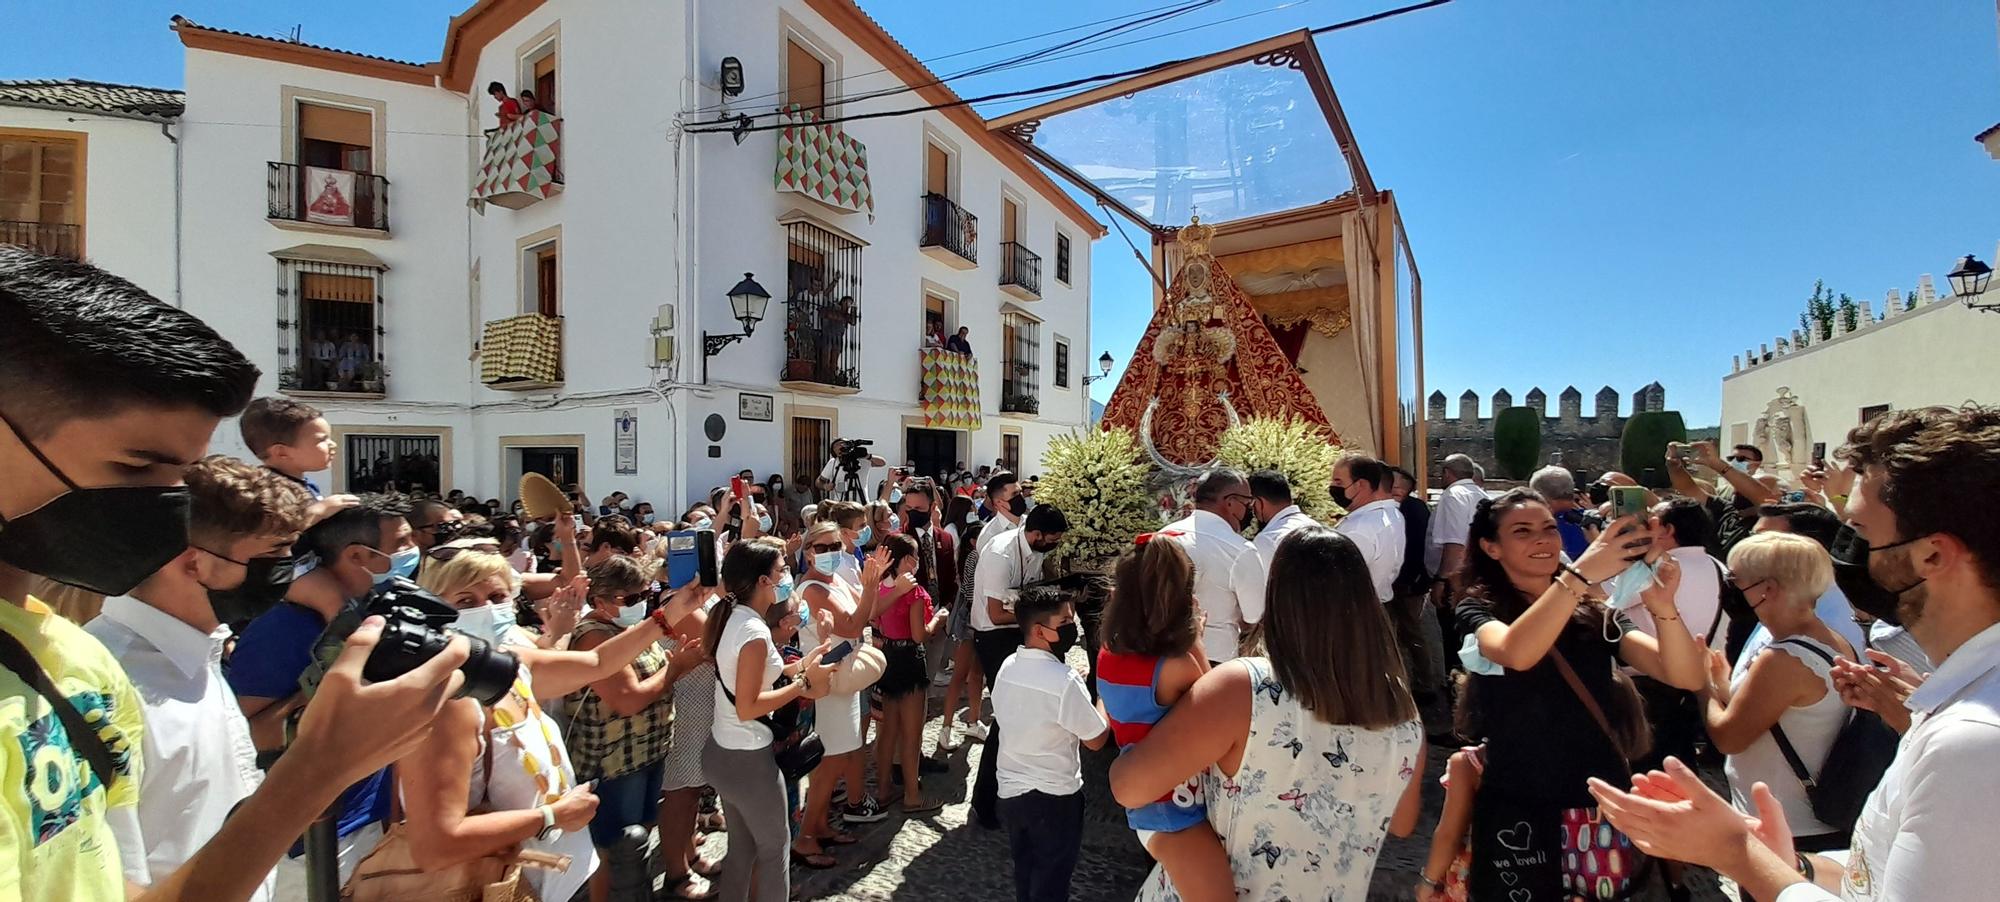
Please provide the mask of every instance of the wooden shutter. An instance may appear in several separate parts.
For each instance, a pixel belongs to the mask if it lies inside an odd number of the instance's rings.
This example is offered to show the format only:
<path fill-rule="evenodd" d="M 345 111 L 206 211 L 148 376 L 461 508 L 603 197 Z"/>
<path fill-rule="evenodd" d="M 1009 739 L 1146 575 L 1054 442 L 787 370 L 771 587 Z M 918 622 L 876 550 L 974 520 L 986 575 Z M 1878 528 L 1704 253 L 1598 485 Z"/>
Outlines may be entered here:
<path fill-rule="evenodd" d="M 1010 199 L 1003 199 L 1003 242 L 1018 242 L 1018 208 L 1016 203 Z"/>
<path fill-rule="evenodd" d="M 536 60 L 533 66 L 533 84 L 538 107 L 543 112 L 555 114 L 557 97 L 558 83 L 556 67 L 557 57 L 555 53 L 551 52 Z"/>
<path fill-rule="evenodd" d="M 302 102 L 299 106 L 298 126 L 301 139 L 319 141 L 359 148 L 371 148 L 373 135 L 372 115 L 365 111 L 338 108 Z"/>
<path fill-rule="evenodd" d="M 809 110 L 814 110 L 825 103 L 825 65 L 816 55 L 795 40 L 788 40 L 786 67 L 787 87 L 786 98 L 788 103 L 799 105 Z"/>
<path fill-rule="evenodd" d="M 935 144 L 926 142 L 926 189 L 928 193 L 949 197 L 949 153 Z"/>
<path fill-rule="evenodd" d="M 536 283 L 537 312 L 545 316 L 560 316 L 560 309 L 558 291 L 558 255 L 555 248 L 536 251 Z"/>

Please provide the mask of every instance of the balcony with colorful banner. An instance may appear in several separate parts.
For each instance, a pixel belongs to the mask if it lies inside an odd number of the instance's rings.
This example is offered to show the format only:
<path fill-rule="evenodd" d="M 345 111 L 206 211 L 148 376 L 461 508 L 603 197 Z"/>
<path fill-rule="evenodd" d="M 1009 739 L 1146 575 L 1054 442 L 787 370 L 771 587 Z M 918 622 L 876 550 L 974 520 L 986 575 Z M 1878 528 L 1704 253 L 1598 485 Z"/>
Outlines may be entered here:
<path fill-rule="evenodd" d="M 521 391 L 550 388 L 563 383 L 562 348 L 563 318 L 536 314 L 526 314 L 486 322 L 481 345 L 481 381 L 494 390 Z"/>
<path fill-rule="evenodd" d="M 512 124 L 489 133 L 484 154 L 472 188 L 472 199 L 475 204 L 488 203 L 512 209 L 521 209 L 562 192 L 563 184 L 560 149 L 562 118 L 537 111 L 528 113 Z"/>
<path fill-rule="evenodd" d="M 774 180 L 777 191 L 798 193 L 837 212 L 866 212 L 872 221 L 874 210 L 874 200 L 867 167 L 866 150 L 862 142 L 847 135 L 837 125 L 818 122 L 819 114 L 793 105 L 782 112 Z"/>
<path fill-rule="evenodd" d="M 920 397 L 926 428 L 978 430 L 982 424 L 977 360 L 973 355 L 937 348 L 926 348 L 921 351 Z"/>
<path fill-rule="evenodd" d="M 357 229 L 372 233 L 386 233 L 389 229 L 389 183 L 385 177 L 368 173 L 273 161 L 267 163 L 267 219 L 283 228 L 298 224 L 339 229 Z"/>

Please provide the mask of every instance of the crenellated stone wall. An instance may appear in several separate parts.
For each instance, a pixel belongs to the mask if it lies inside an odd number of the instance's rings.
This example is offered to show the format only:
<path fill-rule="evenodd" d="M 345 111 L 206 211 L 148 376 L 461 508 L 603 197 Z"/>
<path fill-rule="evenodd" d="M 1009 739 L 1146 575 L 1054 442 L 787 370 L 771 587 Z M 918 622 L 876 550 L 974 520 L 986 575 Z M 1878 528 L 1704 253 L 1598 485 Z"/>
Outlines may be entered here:
<path fill-rule="evenodd" d="M 1587 479 L 1618 466 L 1621 435 L 1630 416 L 1620 414 L 1621 394 L 1607 385 L 1594 395 L 1591 415 L 1585 416 L 1583 393 L 1572 385 L 1559 393 L 1555 415 L 1549 413 L 1546 393 L 1537 386 L 1524 396 L 1522 405 L 1535 410 L 1543 417 L 1541 450 L 1543 462 L 1556 461 Z M 1468 389 L 1458 397 L 1456 416 L 1447 416 L 1447 397 L 1440 391 L 1433 392 L 1427 400 L 1429 458 L 1434 486 L 1440 474 L 1438 467 L 1445 456 L 1454 453 L 1467 453 L 1496 479 L 1502 476 L 1493 451 L 1493 415 L 1515 405 L 1512 393 L 1503 388 L 1492 394 L 1489 417 L 1479 417 L 1480 399 L 1477 393 Z M 1666 409 L 1665 389 L 1655 381 L 1635 391 L 1630 402 L 1632 412 L 1662 411 Z"/>

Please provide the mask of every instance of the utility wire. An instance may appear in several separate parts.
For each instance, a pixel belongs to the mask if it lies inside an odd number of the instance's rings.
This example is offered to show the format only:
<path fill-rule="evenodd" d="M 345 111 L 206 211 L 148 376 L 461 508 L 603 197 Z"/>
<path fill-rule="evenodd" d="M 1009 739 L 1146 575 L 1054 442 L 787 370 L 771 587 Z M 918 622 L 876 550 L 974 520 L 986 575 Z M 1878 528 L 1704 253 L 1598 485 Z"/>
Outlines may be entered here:
<path fill-rule="evenodd" d="M 812 125 L 832 125 L 846 122 L 895 117 L 1009 99 L 1017 99 L 1064 90 L 1098 82 L 1128 78 L 1188 63 L 1211 55 L 1201 54 L 1162 62 L 1124 71 L 1088 76 L 1039 87 L 996 93 L 918 107 L 853 114 L 817 120 Z M 1427 0 L 1421 2 L 1309 30 L 1315 36 L 1446 4 L 1453 0 Z M 759 125 L 749 124 L 747 115 L 738 119 L 704 123 L 684 129 L 692 134 L 762 132 L 790 127 L 784 122 Z"/>

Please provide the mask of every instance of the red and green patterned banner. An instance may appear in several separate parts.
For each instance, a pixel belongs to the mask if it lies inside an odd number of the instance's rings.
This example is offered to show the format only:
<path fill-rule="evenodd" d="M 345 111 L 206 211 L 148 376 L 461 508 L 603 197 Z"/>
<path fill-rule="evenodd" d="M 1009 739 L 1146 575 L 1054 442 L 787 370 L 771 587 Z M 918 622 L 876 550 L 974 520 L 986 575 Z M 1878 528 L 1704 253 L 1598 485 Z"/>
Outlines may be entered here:
<path fill-rule="evenodd" d="M 472 192 L 474 200 L 517 209 L 558 193 L 563 189 L 560 158 L 561 118 L 538 111 L 529 113 L 510 125 L 490 134 Z"/>
<path fill-rule="evenodd" d="M 818 123 L 819 114 L 791 105 L 780 115 L 784 126 L 779 135 L 775 183 L 778 190 L 798 192 L 838 209 L 867 212 L 873 219 L 874 203 L 867 167 L 865 146 L 833 125 Z"/>
<path fill-rule="evenodd" d="M 921 350 L 921 398 L 926 427 L 976 430 L 981 428 L 978 373 L 976 358 L 971 355 L 935 348 Z"/>

